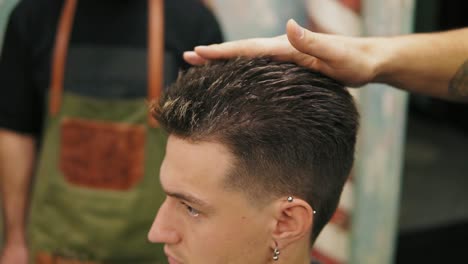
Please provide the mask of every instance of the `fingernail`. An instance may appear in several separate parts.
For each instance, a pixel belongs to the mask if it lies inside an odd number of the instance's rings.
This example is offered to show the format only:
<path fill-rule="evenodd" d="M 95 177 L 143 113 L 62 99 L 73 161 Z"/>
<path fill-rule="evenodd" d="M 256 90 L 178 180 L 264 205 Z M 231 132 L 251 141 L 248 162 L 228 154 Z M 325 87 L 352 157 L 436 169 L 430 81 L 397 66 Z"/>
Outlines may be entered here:
<path fill-rule="evenodd" d="M 184 54 L 182 55 L 187 56 L 193 56 L 197 54 L 193 51 L 186 51 L 182 53 Z"/>
<path fill-rule="evenodd" d="M 197 46 L 193 49 L 196 51 L 201 49 L 205 49 L 209 47 L 205 45 L 200 45 L 198 46 Z"/>
<path fill-rule="evenodd" d="M 302 39 L 304 37 L 305 33 L 304 27 L 303 29 L 299 24 L 298 26 L 297 22 L 293 19 L 291 19 L 292 23 L 293 23 L 294 31 L 296 33 L 294 33 L 298 39 Z"/>

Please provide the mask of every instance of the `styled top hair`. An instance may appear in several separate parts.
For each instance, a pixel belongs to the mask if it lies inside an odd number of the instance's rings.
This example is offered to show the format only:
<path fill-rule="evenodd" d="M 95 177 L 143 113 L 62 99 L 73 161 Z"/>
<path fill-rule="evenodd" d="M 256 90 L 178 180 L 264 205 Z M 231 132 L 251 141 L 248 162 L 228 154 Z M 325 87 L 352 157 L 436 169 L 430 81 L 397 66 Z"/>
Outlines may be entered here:
<path fill-rule="evenodd" d="M 337 207 L 342 190 L 353 164 L 359 116 L 352 97 L 342 84 L 321 74 L 296 65 L 292 63 L 273 61 L 267 58 L 258 58 L 252 59 L 238 58 L 224 61 L 217 61 L 204 66 L 194 67 L 181 74 L 159 101 L 151 106 L 152 113 L 162 127 L 171 135 L 194 142 L 208 141 L 221 143 L 228 148 L 235 158 L 236 162 L 224 181 L 224 187 L 241 191 L 258 204 L 283 196 L 293 196 L 301 198 L 308 202 L 317 212 L 314 217 L 311 239 L 312 245 L 325 224 L 329 221 Z"/>

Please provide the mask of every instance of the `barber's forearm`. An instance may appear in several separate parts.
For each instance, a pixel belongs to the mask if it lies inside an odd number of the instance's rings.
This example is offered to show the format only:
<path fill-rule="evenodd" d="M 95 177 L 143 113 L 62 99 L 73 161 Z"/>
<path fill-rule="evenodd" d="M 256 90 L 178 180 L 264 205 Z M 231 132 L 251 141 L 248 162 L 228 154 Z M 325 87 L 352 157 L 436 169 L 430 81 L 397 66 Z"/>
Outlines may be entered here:
<path fill-rule="evenodd" d="M 5 236 L 5 243 L 25 243 L 26 236 L 25 229 L 28 205 L 29 188 L 35 160 L 35 141 L 32 136 L 24 135 L 0 129 L 0 170 L 1 188 Z"/>
<path fill-rule="evenodd" d="M 451 100 L 468 102 L 468 28 L 455 30 L 440 33 L 424 34 L 420 34 L 388 38 L 385 44 L 384 53 L 382 63 L 379 67 L 378 74 L 375 81 L 386 83 L 408 91 Z"/>

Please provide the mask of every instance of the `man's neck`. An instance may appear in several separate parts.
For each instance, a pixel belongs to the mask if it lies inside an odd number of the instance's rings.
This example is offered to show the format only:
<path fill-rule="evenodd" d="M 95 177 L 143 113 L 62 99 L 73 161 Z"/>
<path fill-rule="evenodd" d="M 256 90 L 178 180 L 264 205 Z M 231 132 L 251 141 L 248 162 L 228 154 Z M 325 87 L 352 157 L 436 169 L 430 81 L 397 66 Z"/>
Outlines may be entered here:
<path fill-rule="evenodd" d="M 309 243 L 305 243 L 300 242 L 289 245 L 281 252 L 279 261 L 271 263 L 280 264 L 284 263 L 287 264 L 311 264 L 310 248 L 308 244 Z"/>

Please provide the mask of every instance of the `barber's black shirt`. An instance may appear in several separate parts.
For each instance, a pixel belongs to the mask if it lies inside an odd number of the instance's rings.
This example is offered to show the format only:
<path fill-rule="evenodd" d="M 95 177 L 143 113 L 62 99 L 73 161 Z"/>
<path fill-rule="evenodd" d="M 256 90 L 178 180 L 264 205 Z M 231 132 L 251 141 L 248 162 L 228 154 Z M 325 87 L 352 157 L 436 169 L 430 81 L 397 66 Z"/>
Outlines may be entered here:
<path fill-rule="evenodd" d="M 146 0 L 79 0 L 77 6 L 67 58 L 64 89 L 83 95 L 111 98 L 129 98 L 146 95 L 147 87 L 147 20 L 148 4 Z M 22 0 L 10 15 L 0 60 L 0 128 L 36 135 L 40 134 L 47 102 L 46 95 L 49 87 L 52 52 L 58 20 L 64 0 Z M 164 67 L 165 85 L 174 80 L 179 69 L 187 67 L 182 58 L 182 52 L 198 45 L 222 42 L 220 28 L 212 13 L 198 0 L 166 0 L 164 4 L 165 50 Z"/>

